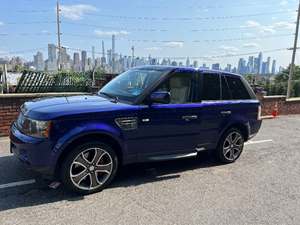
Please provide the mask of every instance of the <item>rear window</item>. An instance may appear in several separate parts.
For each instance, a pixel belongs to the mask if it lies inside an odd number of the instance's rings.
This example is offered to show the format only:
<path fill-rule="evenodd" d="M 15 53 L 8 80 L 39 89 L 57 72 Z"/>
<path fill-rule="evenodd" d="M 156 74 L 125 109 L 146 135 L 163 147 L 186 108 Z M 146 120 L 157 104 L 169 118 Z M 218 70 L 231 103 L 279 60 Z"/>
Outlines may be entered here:
<path fill-rule="evenodd" d="M 228 85 L 231 96 L 231 99 L 236 100 L 251 99 L 251 97 L 245 86 L 239 77 L 236 77 L 226 76 L 227 85 Z"/>
<path fill-rule="evenodd" d="M 202 90 L 203 88 L 202 95 L 202 100 L 220 100 L 220 78 L 219 74 L 207 73 L 205 74 L 203 74 L 203 83 Z"/>

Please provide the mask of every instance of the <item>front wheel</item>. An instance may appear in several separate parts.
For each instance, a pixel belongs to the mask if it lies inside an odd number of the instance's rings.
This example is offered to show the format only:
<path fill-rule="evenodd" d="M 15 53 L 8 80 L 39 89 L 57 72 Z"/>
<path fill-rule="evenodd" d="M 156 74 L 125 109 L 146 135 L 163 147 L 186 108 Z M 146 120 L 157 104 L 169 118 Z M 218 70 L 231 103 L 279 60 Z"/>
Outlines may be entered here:
<path fill-rule="evenodd" d="M 89 194 L 101 191 L 111 182 L 115 175 L 118 167 L 118 159 L 116 154 L 114 150 L 109 146 L 103 143 L 99 142 L 91 142 L 79 146 L 72 151 L 65 159 L 61 168 L 61 179 L 65 186 L 72 191 L 82 194 Z"/>
<path fill-rule="evenodd" d="M 244 144 L 244 138 L 240 131 L 240 130 L 233 128 L 231 129 L 230 129 L 223 135 L 215 152 L 218 160 L 224 163 L 231 163 L 236 161 L 240 156 L 243 150 Z"/>

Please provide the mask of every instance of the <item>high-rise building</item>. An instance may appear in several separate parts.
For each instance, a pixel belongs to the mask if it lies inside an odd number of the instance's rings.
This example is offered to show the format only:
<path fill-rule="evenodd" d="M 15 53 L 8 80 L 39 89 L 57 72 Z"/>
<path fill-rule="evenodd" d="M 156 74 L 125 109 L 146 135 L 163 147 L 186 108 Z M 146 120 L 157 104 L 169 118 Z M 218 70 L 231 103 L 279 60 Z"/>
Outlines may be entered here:
<path fill-rule="evenodd" d="M 92 64 L 94 67 L 95 61 L 95 46 L 92 46 Z"/>
<path fill-rule="evenodd" d="M 247 66 L 247 73 L 254 73 L 254 57 L 253 56 L 249 56 Z"/>
<path fill-rule="evenodd" d="M 56 46 L 53 44 L 48 44 L 48 60 L 51 62 L 55 62 L 57 61 L 56 50 Z"/>
<path fill-rule="evenodd" d="M 262 70 L 263 56 L 261 51 L 258 56 L 258 74 L 261 74 Z"/>
<path fill-rule="evenodd" d="M 49 71 L 56 71 L 57 69 L 57 58 L 56 49 L 56 45 L 52 44 L 48 44 L 48 59 L 46 65 L 46 69 Z"/>
<path fill-rule="evenodd" d="M 212 64 L 212 70 L 221 70 L 220 65 L 219 63 L 214 63 L 216 64 Z"/>
<path fill-rule="evenodd" d="M 79 53 L 77 52 L 75 52 L 73 56 L 73 69 L 75 72 L 79 72 L 81 71 L 80 58 Z"/>
<path fill-rule="evenodd" d="M 115 61 L 116 61 L 115 56 L 115 35 L 112 35 L 112 73 L 115 73 L 115 66 L 116 68 Z"/>
<path fill-rule="evenodd" d="M 43 55 L 42 53 L 38 51 L 36 55 L 34 55 L 34 65 L 37 71 L 43 71 L 45 66 L 44 65 Z"/>
<path fill-rule="evenodd" d="M 224 70 L 227 72 L 231 72 L 232 68 L 231 70 L 232 66 L 231 64 L 227 64 L 226 68 Z"/>
<path fill-rule="evenodd" d="M 81 68 L 84 73 L 86 71 L 87 61 L 87 52 L 86 51 L 82 51 L 81 54 Z"/>
<path fill-rule="evenodd" d="M 266 63 L 265 75 L 266 74 L 270 74 L 271 58 L 269 57 L 268 56 Z"/>
<path fill-rule="evenodd" d="M 189 67 L 190 65 L 190 61 L 189 57 L 187 57 L 186 62 L 186 66 Z"/>
<path fill-rule="evenodd" d="M 101 65 L 103 68 L 106 63 L 105 50 L 104 45 L 104 41 L 102 41 L 102 54 L 101 61 Z"/>
<path fill-rule="evenodd" d="M 276 74 L 276 60 L 273 60 L 272 63 L 272 69 L 271 73 L 274 74 Z"/>
<path fill-rule="evenodd" d="M 247 73 L 246 60 L 242 58 L 240 58 L 238 64 L 237 72 L 240 74 L 245 74 Z"/>
<path fill-rule="evenodd" d="M 193 66 L 194 68 L 198 68 L 198 61 L 196 60 L 193 61 Z"/>

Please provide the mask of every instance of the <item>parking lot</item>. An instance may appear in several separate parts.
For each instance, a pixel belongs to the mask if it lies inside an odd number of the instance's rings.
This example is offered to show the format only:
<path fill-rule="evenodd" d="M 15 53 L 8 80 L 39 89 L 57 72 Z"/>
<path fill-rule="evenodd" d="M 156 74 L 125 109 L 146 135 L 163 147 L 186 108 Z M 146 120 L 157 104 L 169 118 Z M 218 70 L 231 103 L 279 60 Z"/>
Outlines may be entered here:
<path fill-rule="evenodd" d="M 110 187 L 100 193 L 87 196 L 78 196 L 68 193 L 62 186 L 55 189 L 48 188 L 48 182 L 28 170 L 9 153 L 9 143 L 7 138 L 0 139 L 0 224 L 24 224 L 28 225 L 35 224 L 150 224 L 257 224 L 300 224 L 300 116 L 283 116 L 276 119 L 264 120 L 261 131 L 254 139 L 247 143 L 240 159 L 235 164 L 225 165 L 218 164 L 203 151 L 196 159 L 187 159 L 176 161 L 153 163 L 142 165 L 133 165 L 122 168 L 116 179 Z"/>

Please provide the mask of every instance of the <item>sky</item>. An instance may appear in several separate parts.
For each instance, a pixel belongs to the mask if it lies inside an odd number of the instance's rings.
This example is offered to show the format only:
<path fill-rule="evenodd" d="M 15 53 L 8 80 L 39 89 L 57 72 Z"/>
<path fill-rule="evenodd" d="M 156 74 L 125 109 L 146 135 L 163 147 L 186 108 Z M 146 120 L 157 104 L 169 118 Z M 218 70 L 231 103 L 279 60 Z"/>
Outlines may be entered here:
<path fill-rule="evenodd" d="M 91 46 L 95 46 L 98 58 L 101 51 L 101 40 L 105 41 L 105 49 L 111 48 L 111 35 L 116 34 L 116 52 L 126 55 L 131 55 L 131 46 L 135 46 L 135 56 L 170 57 L 176 59 L 180 57 L 198 57 L 199 64 L 205 63 L 209 64 L 219 62 L 223 65 L 230 63 L 236 65 L 240 57 L 248 58 L 249 53 L 263 51 L 264 61 L 268 55 L 277 61 L 279 66 L 287 66 L 291 59 L 292 51 L 282 50 L 293 46 L 293 35 L 295 31 L 296 12 L 298 5 L 298 0 L 260 0 L 247 1 L 217 0 L 213 1 L 203 0 L 153 0 L 149 1 L 135 0 L 112 0 L 108 1 L 90 0 L 85 1 L 71 0 L 61 0 L 61 34 L 62 45 L 70 48 L 91 50 Z M 57 43 L 56 26 L 55 0 L 14 0 L 6 1 L 2 0 L 0 18 L 0 57 L 18 55 L 28 60 L 33 60 L 33 55 L 38 49 L 44 53 L 44 58 L 47 58 L 47 43 Z M 75 50 L 69 50 L 68 54 L 72 54 Z M 296 63 L 300 63 L 297 55 Z"/>

